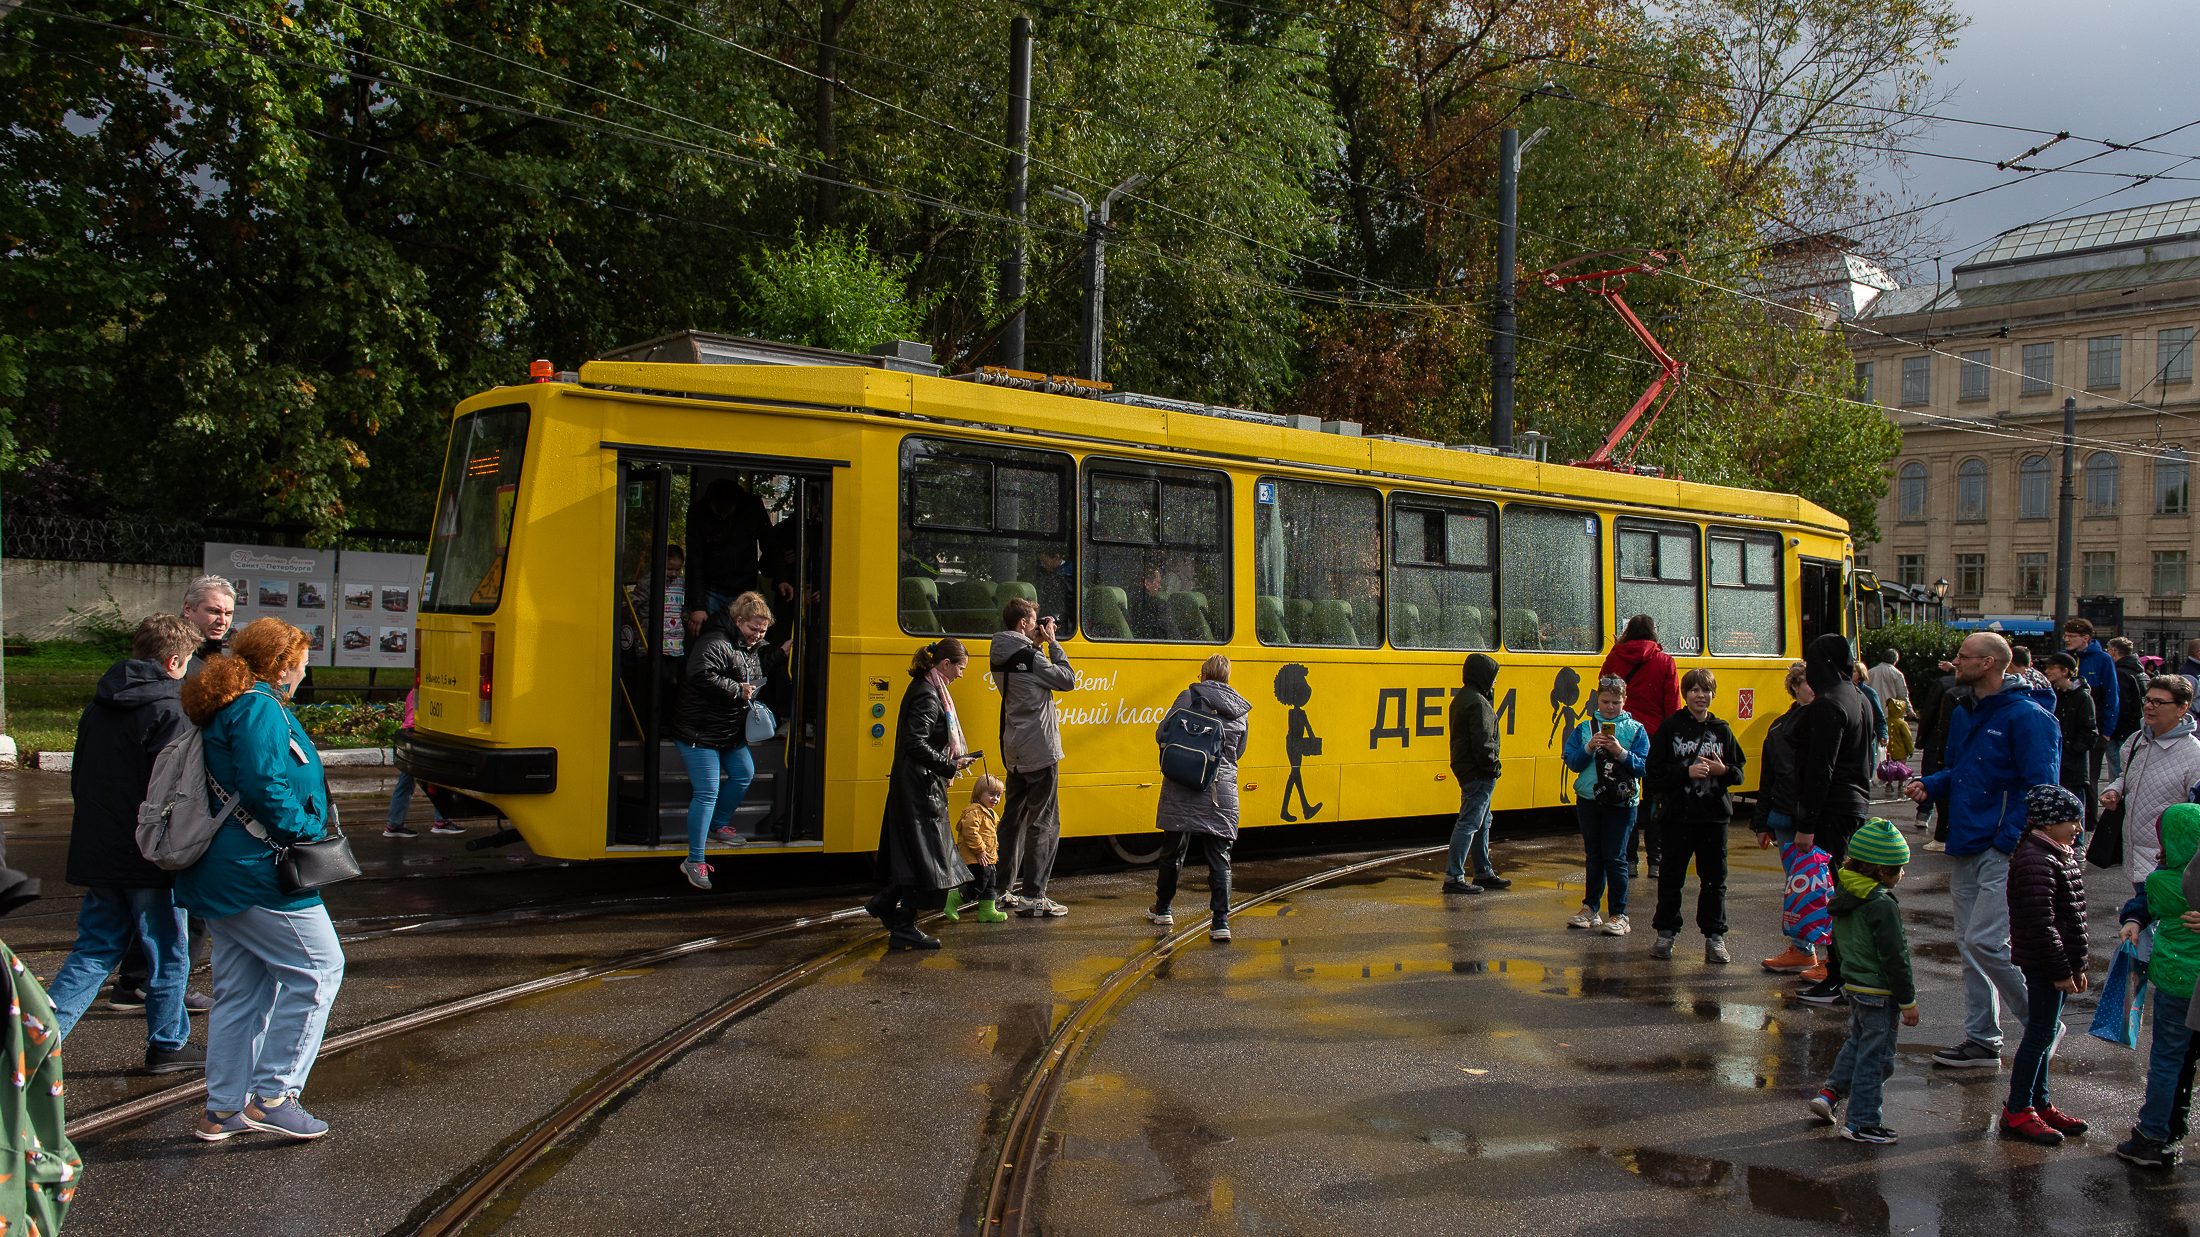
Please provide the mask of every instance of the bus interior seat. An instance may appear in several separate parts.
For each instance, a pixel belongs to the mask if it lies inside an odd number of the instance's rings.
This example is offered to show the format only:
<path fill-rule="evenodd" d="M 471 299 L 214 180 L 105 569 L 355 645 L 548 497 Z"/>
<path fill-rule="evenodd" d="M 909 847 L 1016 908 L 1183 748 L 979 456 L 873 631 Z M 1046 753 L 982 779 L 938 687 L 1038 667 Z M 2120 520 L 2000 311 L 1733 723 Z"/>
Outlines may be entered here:
<path fill-rule="evenodd" d="M 1529 650 L 1541 648 L 1542 644 L 1540 636 L 1540 621 L 1536 612 L 1522 608 L 1515 608 L 1505 611 L 1505 643 L 1508 648 Z"/>
<path fill-rule="evenodd" d="M 1326 599 L 1313 604 L 1311 621 L 1313 642 L 1327 645 L 1356 646 L 1361 643 L 1353 627 L 1353 609 L 1350 602 L 1338 599 Z"/>
<path fill-rule="evenodd" d="M 1088 588 L 1085 598 L 1086 611 L 1085 628 L 1088 636 L 1102 639 L 1129 640 L 1134 638 L 1127 616 L 1127 594 L 1121 587 L 1101 585 Z"/>
<path fill-rule="evenodd" d="M 922 577 L 901 577 L 899 581 L 899 606 L 902 625 L 908 632 L 938 634 L 943 630 L 936 613 L 937 585 L 933 579 Z"/>
<path fill-rule="evenodd" d="M 1181 591 L 1168 594 L 1168 603 L 1177 628 L 1177 636 L 1181 639 L 1211 642 L 1215 638 L 1208 619 L 1207 598 L 1203 593 Z"/>
<path fill-rule="evenodd" d="M 1284 622 L 1281 599 L 1273 596 L 1263 595 L 1256 597 L 1256 625 L 1258 638 L 1266 644 L 1286 644 L 1290 642 L 1289 634 Z"/>
<path fill-rule="evenodd" d="M 1390 639 L 1392 644 L 1401 647 L 1416 647 L 1427 644 L 1426 634 L 1421 629 L 1421 609 L 1415 603 L 1400 602 L 1391 609 Z"/>
<path fill-rule="evenodd" d="M 994 586 L 988 581 L 967 579 L 947 583 L 943 589 L 943 607 L 942 620 L 952 632 L 978 633 L 997 630 L 998 610 L 994 600 Z"/>
<path fill-rule="evenodd" d="M 997 582 L 994 586 L 994 597 L 997 604 L 1004 607 L 1011 598 L 1021 598 L 1036 605 L 1038 601 L 1038 593 L 1035 585 L 1029 582 L 1012 580 Z"/>
<path fill-rule="evenodd" d="M 1292 598 L 1285 602 L 1285 612 L 1287 628 L 1293 643 L 1314 643 L 1312 636 L 1312 618 L 1314 602 L 1303 598 Z"/>
<path fill-rule="evenodd" d="M 1449 647 L 1468 649 L 1495 647 L 1487 638 L 1487 620 L 1482 608 L 1470 605 L 1446 606 L 1444 620 L 1447 631 L 1447 643 Z"/>

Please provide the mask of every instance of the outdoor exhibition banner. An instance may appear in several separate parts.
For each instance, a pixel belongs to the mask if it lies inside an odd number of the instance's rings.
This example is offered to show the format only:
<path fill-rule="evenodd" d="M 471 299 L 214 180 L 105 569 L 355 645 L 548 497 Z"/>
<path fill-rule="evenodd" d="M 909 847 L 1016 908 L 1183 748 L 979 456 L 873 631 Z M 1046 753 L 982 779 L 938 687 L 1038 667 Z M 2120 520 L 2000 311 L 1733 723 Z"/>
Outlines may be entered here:
<path fill-rule="evenodd" d="M 274 616 L 301 628 L 308 637 L 311 651 L 307 663 L 312 666 L 330 666 L 334 627 L 337 551 L 218 543 L 207 543 L 204 548 L 204 572 L 230 579 L 236 595 L 233 631 L 259 618 Z"/>
<path fill-rule="evenodd" d="M 335 665 L 409 669 L 415 665 L 414 621 L 425 555 L 344 551 L 339 572 L 340 607 L 334 629 L 337 633 Z"/>
<path fill-rule="evenodd" d="M 204 550 L 205 571 L 231 580 L 237 596 L 233 630 L 261 617 L 274 616 L 301 628 L 310 640 L 309 665 L 408 668 L 415 666 L 415 616 L 425 555 L 207 543 Z"/>

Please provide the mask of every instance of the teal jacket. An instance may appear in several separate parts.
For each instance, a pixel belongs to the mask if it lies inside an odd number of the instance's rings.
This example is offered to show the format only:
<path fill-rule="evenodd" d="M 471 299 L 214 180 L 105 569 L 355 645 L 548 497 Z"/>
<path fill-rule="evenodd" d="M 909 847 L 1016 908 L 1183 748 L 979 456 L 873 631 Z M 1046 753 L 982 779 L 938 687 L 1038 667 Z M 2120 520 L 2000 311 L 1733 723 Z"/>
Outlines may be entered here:
<path fill-rule="evenodd" d="M 1572 785 L 1576 802 L 1591 803 L 1595 801 L 1598 772 L 1595 758 L 1588 746 L 1602 718 L 1593 712 L 1565 735 L 1561 755 L 1567 767 L 1577 775 Z M 1623 711 L 1615 722 L 1614 738 L 1626 753 L 1620 765 L 1633 780 L 1629 803 L 1640 803 L 1641 783 L 1649 752 L 1650 732 L 1637 720 Z"/>
<path fill-rule="evenodd" d="M 207 773 L 228 792 L 242 797 L 239 813 L 248 813 L 276 842 L 287 844 L 322 837 L 329 800 L 322 763 L 308 735 L 272 685 L 260 682 L 217 712 L 202 732 Z M 257 907 L 281 911 L 303 910 L 322 903 L 318 892 L 284 892 L 276 874 L 276 850 L 252 836 L 234 814 L 219 829 L 199 863 L 176 874 L 175 899 L 179 906 L 216 919 Z M 210 809 L 218 814 L 222 803 L 208 790 Z"/>
<path fill-rule="evenodd" d="M 1835 946 L 1842 965 L 1845 989 L 1852 992 L 1891 996 L 1901 1010 L 1916 1006 L 1914 980 L 1899 903 L 1888 888 L 1861 874 L 1844 869 L 1837 874 L 1837 889 L 1829 905 Z"/>

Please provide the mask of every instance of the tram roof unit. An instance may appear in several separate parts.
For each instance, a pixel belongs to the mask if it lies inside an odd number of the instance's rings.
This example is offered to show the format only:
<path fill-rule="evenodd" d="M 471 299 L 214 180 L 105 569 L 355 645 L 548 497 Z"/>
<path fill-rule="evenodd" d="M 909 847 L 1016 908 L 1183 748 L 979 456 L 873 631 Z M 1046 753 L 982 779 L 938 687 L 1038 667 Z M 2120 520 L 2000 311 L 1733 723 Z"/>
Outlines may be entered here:
<path fill-rule="evenodd" d="M 582 387 L 652 396 L 741 402 L 822 413 L 852 411 L 997 432 L 1042 434 L 1111 449 L 1163 450 L 1408 483 L 1463 485 L 1504 493 L 1654 509 L 1668 514 L 1793 523 L 1847 539 L 1846 521 L 1800 496 L 1578 467 L 1517 456 L 1476 445 L 1451 446 L 1393 435 L 1362 435 L 1357 423 L 1288 416 L 1112 390 L 1104 384 L 999 369 L 941 378 L 927 346 L 898 340 L 864 355 L 688 330 L 608 352 L 579 370 Z"/>

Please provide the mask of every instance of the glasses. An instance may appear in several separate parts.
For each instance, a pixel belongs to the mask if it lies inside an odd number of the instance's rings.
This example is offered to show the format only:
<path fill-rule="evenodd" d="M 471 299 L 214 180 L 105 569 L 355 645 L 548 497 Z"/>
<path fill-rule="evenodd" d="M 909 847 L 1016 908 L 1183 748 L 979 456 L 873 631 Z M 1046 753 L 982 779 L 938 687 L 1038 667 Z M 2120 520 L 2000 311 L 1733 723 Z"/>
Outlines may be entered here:
<path fill-rule="evenodd" d="M 2178 702 L 2172 699 L 2158 698 L 2149 696 L 2144 699 L 2143 704 L 2148 706 L 2171 707 L 2176 707 Z"/>

